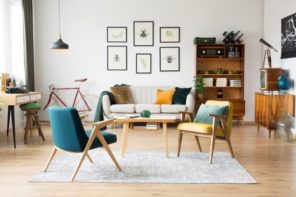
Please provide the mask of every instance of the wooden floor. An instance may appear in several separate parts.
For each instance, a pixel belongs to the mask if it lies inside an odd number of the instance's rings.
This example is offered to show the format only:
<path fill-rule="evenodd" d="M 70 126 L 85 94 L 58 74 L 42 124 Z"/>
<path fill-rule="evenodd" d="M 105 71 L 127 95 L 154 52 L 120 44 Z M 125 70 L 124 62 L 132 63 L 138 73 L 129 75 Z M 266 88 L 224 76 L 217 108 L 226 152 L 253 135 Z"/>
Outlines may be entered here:
<path fill-rule="evenodd" d="M 62 196 L 105 196 L 109 197 L 118 196 L 122 197 L 165 196 L 175 197 L 176 196 L 199 196 L 208 197 L 212 196 L 243 197 L 249 196 L 254 197 L 269 197 L 273 196 L 284 197 L 289 197 L 296 196 L 296 144 L 284 142 L 277 137 L 268 140 L 268 132 L 262 127 L 258 136 L 255 126 L 250 125 L 242 126 L 236 126 L 233 131 L 232 140 L 234 151 L 236 158 L 250 173 L 256 180 L 258 184 L 127 184 L 93 183 L 30 183 L 29 181 L 36 172 L 42 169 L 52 149 L 52 145 L 49 126 L 43 125 L 46 141 L 44 144 L 37 136 L 37 132 L 33 133 L 33 136 L 28 138 L 28 145 L 24 145 L 23 140 L 23 131 L 17 132 L 17 149 L 13 148 L 12 138 L 0 133 L 0 196 L 28 196 L 32 197 L 37 196 L 49 196 L 53 197 Z M 138 130 L 130 133 L 128 151 L 163 151 L 161 131 Z M 193 137 L 188 136 L 184 136 L 182 151 L 188 151 L 197 150 L 196 142 Z M 176 152 L 177 138 L 176 132 L 173 127 L 169 129 L 169 148 L 170 152 Z M 112 150 L 119 150 L 121 139 L 121 129 L 118 129 L 114 132 L 118 134 L 119 143 L 111 146 Z M 225 142 L 218 142 L 216 150 L 221 151 L 227 151 Z M 209 146 L 209 140 L 201 139 L 202 146 L 206 152 Z"/>

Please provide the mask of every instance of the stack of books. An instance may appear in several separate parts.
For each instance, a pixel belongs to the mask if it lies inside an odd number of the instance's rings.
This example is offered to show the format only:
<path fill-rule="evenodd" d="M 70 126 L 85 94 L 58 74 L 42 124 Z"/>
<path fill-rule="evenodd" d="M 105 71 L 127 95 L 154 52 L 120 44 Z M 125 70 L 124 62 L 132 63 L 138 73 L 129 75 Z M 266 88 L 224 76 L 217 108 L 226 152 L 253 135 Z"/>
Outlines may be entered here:
<path fill-rule="evenodd" d="M 227 87 L 227 78 L 217 78 L 216 81 L 216 87 Z"/>
<path fill-rule="evenodd" d="M 213 78 L 203 78 L 204 87 L 213 87 Z"/>
<path fill-rule="evenodd" d="M 239 79 L 235 79 L 228 81 L 230 82 L 229 86 L 230 84 L 230 87 L 241 87 L 242 85 L 242 81 Z"/>
<path fill-rule="evenodd" d="M 146 123 L 146 129 L 157 130 L 158 128 L 158 124 L 156 123 Z"/>

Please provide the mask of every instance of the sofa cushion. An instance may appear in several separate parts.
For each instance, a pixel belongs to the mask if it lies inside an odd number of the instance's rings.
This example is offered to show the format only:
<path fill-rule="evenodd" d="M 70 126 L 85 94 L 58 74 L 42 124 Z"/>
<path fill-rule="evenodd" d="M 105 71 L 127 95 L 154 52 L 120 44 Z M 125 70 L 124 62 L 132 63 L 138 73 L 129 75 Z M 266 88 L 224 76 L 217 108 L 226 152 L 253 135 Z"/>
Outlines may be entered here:
<path fill-rule="evenodd" d="M 176 87 L 175 90 L 175 92 L 173 98 L 173 104 L 178 104 L 185 105 L 187 96 L 190 93 L 191 89 L 192 88 L 180 88 Z"/>
<path fill-rule="evenodd" d="M 186 111 L 186 106 L 184 105 L 171 105 L 163 104 L 165 105 L 161 105 L 161 112 L 164 113 L 178 113 L 180 111 Z"/>
<path fill-rule="evenodd" d="M 116 85 L 112 87 L 110 87 L 110 88 L 113 95 L 115 99 L 116 104 L 133 104 L 134 102 L 131 92 L 130 87 L 127 85 Z"/>
<path fill-rule="evenodd" d="M 172 100 L 175 90 L 176 89 L 172 89 L 164 90 L 158 89 L 157 91 L 157 95 L 156 99 L 155 104 L 172 104 Z"/>
<path fill-rule="evenodd" d="M 160 105 L 154 104 L 136 104 L 135 107 L 137 113 L 141 113 L 144 110 L 148 110 L 152 113 L 159 113 L 161 112 Z"/>
<path fill-rule="evenodd" d="M 113 113 L 134 113 L 135 111 L 135 105 L 133 104 L 113 104 L 115 105 L 111 105 L 110 110 Z"/>

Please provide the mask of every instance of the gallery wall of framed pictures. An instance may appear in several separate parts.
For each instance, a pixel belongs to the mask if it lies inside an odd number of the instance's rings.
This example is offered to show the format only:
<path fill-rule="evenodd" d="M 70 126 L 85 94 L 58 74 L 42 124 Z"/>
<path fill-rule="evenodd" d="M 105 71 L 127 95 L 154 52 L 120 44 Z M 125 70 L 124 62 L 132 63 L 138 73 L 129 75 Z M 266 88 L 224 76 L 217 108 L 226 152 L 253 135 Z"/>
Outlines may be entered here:
<path fill-rule="evenodd" d="M 151 48 L 155 46 L 155 34 L 154 21 L 133 21 L 133 46 L 135 50 L 141 47 L 140 52 L 136 52 L 134 60 L 135 70 L 135 74 L 152 74 L 152 59 L 153 53 L 148 53 Z M 177 26 L 160 26 L 159 29 L 159 52 L 158 56 L 159 60 L 159 72 L 180 72 L 180 46 L 172 46 L 172 44 L 181 43 L 181 28 Z M 128 41 L 128 30 L 127 26 L 107 26 L 107 71 L 128 71 L 128 49 L 127 45 Z M 148 52 L 143 52 L 146 48 L 149 49 Z"/>

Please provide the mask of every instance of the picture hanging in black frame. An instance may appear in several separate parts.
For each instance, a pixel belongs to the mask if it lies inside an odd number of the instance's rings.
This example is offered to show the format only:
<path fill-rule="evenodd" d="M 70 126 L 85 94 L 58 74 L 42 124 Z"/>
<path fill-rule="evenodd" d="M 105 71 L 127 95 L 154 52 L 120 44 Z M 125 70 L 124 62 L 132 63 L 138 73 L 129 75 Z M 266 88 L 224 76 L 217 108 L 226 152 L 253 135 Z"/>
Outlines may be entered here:
<path fill-rule="evenodd" d="M 114 27 L 116 26 L 108 26 L 107 29 L 107 42 L 110 43 L 126 43 L 127 41 L 127 27 L 120 26 Z"/>
<path fill-rule="evenodd" d="M 160 47 L 160 51 L 159 49 L 160 55 L 159 54 L 160 59 L 160 72 L 176 72 L 180 71 L 180 47 Z"/>
<path fill-rule="evenodd" d="M 139 74 L 150 74 L 152 73 L 152 69 L 150 68 L 152 68 L 151 63 L 152 65 L 152 54 L 150 53 L 137 53 L 136 56 L 136 73 Z"/>
<path fill-rule="evenodd" d="M 107 70 L 110 71 L 114 70 L 115 71 L 122 71 L 127 70 L 127 46 L 107 46 Z"/>
<path fill-rule="evenodd" d="M 180 27 L 160 27 L 160 43 L 180 43 Z"/>
<path fill-rule="evenodd" d="M 134 21 L 133 24 L 134 29 L 133 30 L 134 46 L 154 46 L 154 21 Z"/>
<path fill-rule="evenodd" d="M 282 46 L 281 55 L 281 59 L 289 58 L 293 58 L 296 57 L 296 42 L 295 44 L 296 36 L 295 32 L 296 20 L 296 13 L 293 14 L 286 17 L 281 20 L 281 42 Z"/>

